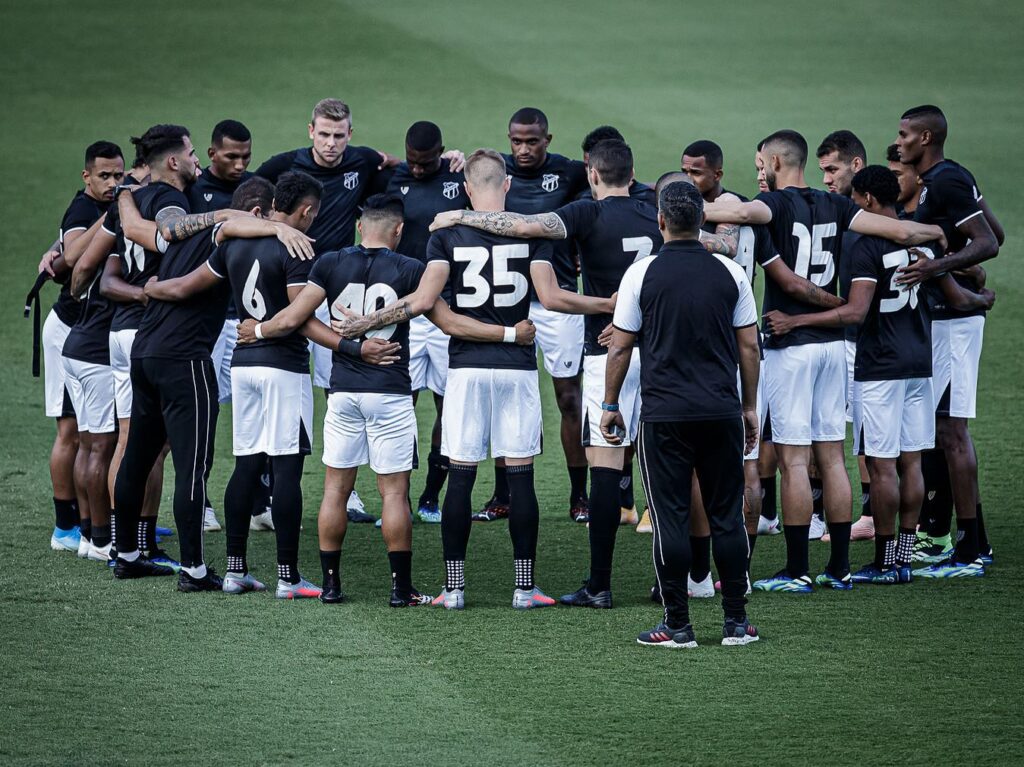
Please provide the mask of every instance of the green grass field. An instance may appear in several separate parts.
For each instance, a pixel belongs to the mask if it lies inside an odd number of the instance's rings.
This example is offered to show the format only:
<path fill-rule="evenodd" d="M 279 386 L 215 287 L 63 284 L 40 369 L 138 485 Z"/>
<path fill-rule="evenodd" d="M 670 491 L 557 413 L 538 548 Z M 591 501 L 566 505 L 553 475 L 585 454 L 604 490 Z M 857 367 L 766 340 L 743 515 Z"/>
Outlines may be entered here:
<path fill-rule="evenodd" d="M 449 9 L 430 3 L 104 3 L 36 2 L 6 6 L 0 32 L 2 55 L 0 294 L 6 310 L 0 406 L 0 764 L 719 764 L 903 764 L 1022 763 L 1021 538 L 1021 362 L 1022 299 L 1020 161 L 1015 150 L 1024 116 L 1021 6 L 994 2 L 873 2 L 836 7 L 802 0 L 774 7 L 759 3 L 475 3 Z M 42 411 L 42 383 L 29 377 L 30 326 L 20 316 L 22 298 L 76 188 L 84 146 L 102 137 L 122 144 L 158 121 L 190 125 L 201 148 L 217 119 L 240 118 L 254 133 L 254 162 L 304 144 L 311 105 L 329 94 L 350 102 L 357 142 L 399 153 L 409 123 L 428 118 L 441 124 L 449 148 L 504 147 L 507 117 L 527 103 L 549 113 L 556 151 L 578 157 L 581 136 L 600 123 L 616 124 L 632 144 L 644 180 L 677 167 L 681 148 L 696 138 L 713 137 L 725 148 L 727 186 L 753 192 L 753 144 L 772 129 L 796 127 L 814 144 L 831 129 L 851 128 L 866 142 L 871 160 L 880 161 L 904 108 L 929 101 L 944 106 L 951 123 L 948 154 L 972 169 L 1007 231 L 1007 244 L 988 272 L 999 299 L 987 330 L 976 437 L 984 504 L 999 563 L 984 580 L 800 596 L 757 595 L 748 607 L 765 640 L 746 649 L 719 647 L 719 602 L 693 605 L 700 650 L 673 654 L 636 646 L 632 638 L 659 618 L 645 596 L 652 577 L 648 538 L 623 529 L 618 542 L 615 611 L 511 611 L 511 549 L 504 524 L 473 527 L 467 611 L 388 610 L 388 570 L 379 531 L 363 525 L 350 530 L 342 565 L 350 603 L 340 606 L 174 593 L 172 581 L 115 583 L 106 569 L 47 549 L 53 510 L 46 462 L 54 430 Z M 574 589 L 587 569 L 586 531 L 567 519 L 567 486 L 550 386 L 544 381 L 547 451 L 537 462 L 542 518 L 538 584 L 554 596 Z M 318 436 L 306 472 L 302 564 L 317 579 L 315 520 L 322 480 Z M 415 582 L 432 594 L 442 585 L 439 530 L 415 526 Z M 230 413 L 223 410 L 211 491 L 219 506 L 230 470 Z M 273 577 L 273 536 L 253 534 L 251 559 L 257 576 Z M 755 576 L 777 570 L 785 548 L 780 537 L 758 542 Z M 364 471 L 357 486 L 372 511 L 380 511 L 371 474 Z M 212 563 L 224 571 L 223 534 L 207 536 Z M 812 543 L 812 568 L 824 565 L 828 546 Z M 870 544 L 854 544 L 854 563 L 870 559 Z M 484 501 L 491 481 L 484 469 L 475 498 Z M 171 520 L 168 480 L 161 518 Z M 421 402 L 423 436 L 431 418 Z"/>

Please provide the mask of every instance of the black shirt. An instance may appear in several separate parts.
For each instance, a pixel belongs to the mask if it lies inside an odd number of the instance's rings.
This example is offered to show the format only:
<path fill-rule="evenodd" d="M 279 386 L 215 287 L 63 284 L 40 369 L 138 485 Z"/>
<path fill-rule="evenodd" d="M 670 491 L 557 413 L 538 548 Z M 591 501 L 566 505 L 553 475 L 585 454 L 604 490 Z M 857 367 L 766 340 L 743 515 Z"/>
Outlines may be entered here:
<path fill-rule="evenodd" d="M 184 360 L 210 358 L 215 343 L 225 320 L 230 289 L 228 283 L 222 282 L 210 290 L 197 294 L 179 302 L 165 302 L 151 299 L 147 305 L 132 347 L 132 358 L 157 357 Z M 217 245 L 215 239 L 218 228 L 202 231 L 183 241 L 171 244 L 161 260 L 158 276 L 161 281 L 184 276 L 208 261 Z"/>
<path fill-rule="evenodd" d="M 317 254 L 343 249 L 355 243 L 355 224 L 362 201 L 368 196 L 382 160 L 378 152 L 370 148 L 350 145 L 345 149 L 340 164 L 330 169 L 315 163 L 311 147 L 301 148 L 273 156 L 256 169 L 256 174 L 276 183 L 281 174 L 291 171 L 302 171 L 319 180 L 324 188 L 318 215 L 307 233 L 314 241 L 313 246 Z"/>
<path fill-rule="evenodd" d="M 232 295 L 241 320 L 252 318 L 258 322 L 270 319 L 289 305 L 288 287 L 305 286 L 312 264 L 290 256 L 285 246 L 274 237 L 251 239 L 235 239 L 224 242 L 214 251 L 207 263 L 214 275 L 230 281 Z M 309 354 L 307 339 L 296 331 L 286 336 L 261 340 L 236 346 L 231 361 L 231 366 L 256 366 L 269 367 L 300 373 L 309 373 Z"/>
<path fill-rule="evenodd" d="M 109 346 L 109 335 L 116 305 L 100 293 L 100 284 L 104 265 L 100 264 L 88 289 L 81 301 L 81 311 L 78 319 L 66 338 L 62 352 L 63 356 L 85 362 L 103 365 L 110 365 Z M 126 244 L 118 226 L 115 232 L 105 220 L 101 230 L 108 235 L 116 237 L 112 253 L 124 253 Z"/>
<path fill-rule="evenodd" d="M 401 240 L 397 247 L 397 252 L 426 264 L 427 243 L 430 237 L 429 226 L 437 214 L 446 211 L 465 209 L 469 207 L 469 200 L 465 190 L 463 173 L 454 173 L 449 170 L 447 162 L 442 161 L 441 168 L 431 176 L 419 179 L 413 176 L 405 162 L 396 168 L 387 185 L 387 192 L 402 201 L 404 208 L 404 226 Z"/>
<path fill-rule="evenodd" d="M 846 231 L 843 236 L 841 242 L 841 247 L 838 260 L 839 277 L 838 284 L 839 294 L 844 300 L 848 300 L 850 291 L 852 275 L 852 254 L 857 246 L 857 241 L 864 235 L 851 231 Z M 856 342 L 858 331 L 858 326 L 844 326 L 844 339 L 849 342 Z"/>
<path fill-rule="evenodd" d="M 203 213 L 230 208 L 233 195 L 239 186 L 253 176 L 251 172 L 245 171 L 237 182 L 220 179 L 208 169 L 203 169 L 199 177 L 187 190 L 191 213 Z"/>
<path fill-rule="evenodd" d="M 792 187 L 759 194 L 756 199 L 766 204 L 772 210 L 772 221 L 767 225 L 778 256 L 796 274 L 810 281 L 827 292 L 835 293 L 838 280 L 835 251 L 839 248 L 842 237 L 860 210 L 851 200 L 843 196 L 814 189 Z M 821 343 L 844 339 L 843 328 L 799 328 L 783 336 L 766 335 L 765 347 L 780 348 L 809 343 Z M 763 312 L 778 310 L 789 315 L 821 312 L 820 307 L 789 296 L 768 277 L 765 286 Z"/>
<path fill-rule="evenodd" d="M 610 197 L 600 201 L 588 200 L 577 200 L 555 211 L 565 226 L 568 239 L 574 242 L 579 252 L 584 295 L 608 298 L 617 291 L 623 275 L 632 263 L 658 251 L 662 245 L 662 236 L 658 228 L 657 210 L 649 205 L 634 198 Z M 588 355 L 604 355 L 608 351 L 598 343 L 597 338 L 612 319 L 611 314 L 585 315 L 585 332 L 584 353 Z"/>
<path fill-rule="evenodd" d="M 436 231 L 429 239 L 427 251 L 428 261 L 445 261 L 450 265 L 449 281 L 453 295 L 451 306 L 453 311 L 488 324 L 511 327 L 529 316 L 531 284 L 529 272 L 531 262 L 536 259 L 550 261 L 552 257 L 550 240 L 523 240 L 496 235 L 461 225 Z M 472 368 L 536 370 L 536 352 L 533 345 L 525 346 L 509 343 L 481 343 L 451 338 L 449 342 L 449 368 Z"/>
<path fill-rule="evenodd" d="M 141 288 L 153 277 L 158 274 L 162 252 L 148 249 L 123 237 L 123 232 L 119 232 L 124 240 L 124 249 L 111 255 L 120 260 L 122 277 L 129 284 Z M 131 193 L 143 220 L 155 221 L 159 213 L 168 209 L 178 209 L 185 214 L 189 213 L 188 199 L 183 192 L 164 182 L 153 182 Z M 139 327 L 145 307 L 139 302 L 117 303 L 111 327 L 111 332 Z"/>
<path fill-rule="evenodd" d="M 742 267 L 748 280 L 753 287 L 755 275 L 755 264 L 763 265 L 770 262 L 775 257 L 775 251 L 768 228 L 762 225 L 741 225 L 738 230 L 737 243 L 737 251 L 734 261 Z M 719 224 L 711 222 L 705 222 L 701 228 L 709 234 L 715 234 Z M 747 198 L 735 192 L 723 189 L 721 194 L 732 194 L 741 201 L 746 202 Z"/>
<path fill-rule="evenodd" d="M 66 236 L 72 232 L 87 230 L 105 213 L 111 202 L 97 200 L 86 194 L 83 189 L 76 193 L 63 216 L 59 234 L 59 245 L 61 253 L 64 253 Z M 79 317 L 82 307 L 79 302 L 75 300 L 70 291 L 71 277 L 70 273 L 64 276 L 58 297 L 53 306 L 54 313 L 65 325 L 73 326 Z"/>
<path fill-rule="evenodd" d="M 370 314 L 415 291 L 426 266 L 421 261 L 401 255 L 385 248 L 367 249 L 360 245 L 337 252 L 326 253 L 319 257 L 310 272 L 308 282 L 325 290 L 333 318 L 341 319 L 345 316 L 340 307 L 362 314 Z M 330 382 L 330 392 L 366 392 L 411 395 L 411 381 L 409 371 L 409 323 L 402 322 L 372 331 L 366 335 L 399 343 L 398 361 L 388 366 L 373 365 L 351 356 L 334 351 Z"/>
<path fill-rule="evenodd" d="M 556 154 L 549 153 L 542 167 L 535 169 L 519 169 L 512 155 L 503 155 L 508 173 L 511 177 L 511 185 L 506 197 L 505 205 L 506 211 L 524 214 L 548 213 L 571 202 L 588 187 L 585 167 L 582 162 Z M 552 262 L 560 287 L 576 292 L 577 288 L 577 271 L 574 254 L 568 241 L 557 241 L 553 243 L 554 258 Z"/>
<path fill-rule="evenodd" d="M 656 208 L 657 208 L 657 196 L 654 188 L 633 179 L 628 188 L 630 198 L 644 202 Z M 588 187 L 576 197 L 580 200 L 593 200 L 592 190 Z"/>
<path fill-rule="evenodd" d="M 858 330 L 854 377 L 855 381 L 880 381 L 931 377 L 932 370 L 931 322 L 926 302 L 916 286 L 908 290 L 896 286 L 893 282 L 897 270 L 916 260 L 905 247 L 878 237 L 860 236 L 847 254 L 851 261 L 851 281 L 868 281 L 876 284 L 869 310 Z M 934 257 L 932 249 L 920 249 Z"/>
<path fill-rule="evenodd" d="M 614 318 L 616 328 L 638 335 L 641 363 L 641 420 L 662 422 L 708 420 L 739 417 L 741 409 L 736 377 L 739 360 L 735 329 L 756 324 L 757 314 L 753 293 L 741 267 L 726 257 L 708 252 L 697 240 L 667 242 L 657 255 L 637 262 L 628 268 L 620 287 Z"/>

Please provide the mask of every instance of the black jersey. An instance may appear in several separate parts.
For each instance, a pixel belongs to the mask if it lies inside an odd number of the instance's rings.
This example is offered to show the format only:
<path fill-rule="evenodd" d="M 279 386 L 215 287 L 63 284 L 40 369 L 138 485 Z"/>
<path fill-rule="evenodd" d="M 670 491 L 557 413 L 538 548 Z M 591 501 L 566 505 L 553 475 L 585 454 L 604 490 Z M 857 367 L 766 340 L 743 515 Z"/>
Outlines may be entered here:
<path fill-rule="evenodd" d="M 387 185 L 387 193 L 401 200 L 404 207 L 404 225 L 401 239 L 396 250 L 403 255 L 416 259 L 425 264 L 427 244 L 430 236 L 429 227 L 436 215 L 444 211 L 461 210 L 469 207 L 469 200 L 464 187 L 464 174 L 451 172 L 446 162 L 442 162 L 441 168 L 431 176 L 418 179 L 413 176 L 405 162 L 396 168 Z"/>
<path fill-rule="evenodd" d="M 508 173 L 511 177 L 511 185 L 506 197 L 505 205 L 506 211 L 524 214 L 548 213 L 573 201 L 583 191 L 588 188 L 585 166 L 580 161 L 572 160 L 561 155 L 549 153 L 542 167 L 528 170 L 520 169 L 511 155 L 503 155 Z M 575 255 L 569 241 L 555 241 L 553 245 L 553 265 L 559 285 L 563 288 L 575 292 L 577 288 L 577 272 Z"/>
<path fill-rule="evenodd" d="M 311 268 L 311 262 L 291 257 L 286 247 L 275 236 L 251 239 L 235 239 L 224 242 L 214 251 L 207 263 L 214 275 L 230 281 L 231 291 L 240 319 L 269 320 L 289 305 L 288 287 L 305 287 Z M 302 373 L 309 373 L 309 354 L 307 339 L 296 331 L 286 336 L 261 340 L 236 346 L 232 356 L 231 366 L 262 366 Z"/>
<path fill-rule="evenodd" d="M 245 171 L 238 181 L 223 180 L 216 176 L 208 169 L 203 169 L 199 177 L 187 190 L 191 213 L 203 213 L 230 208 L 232 198 L 238 187 L 255 174 Z"/>
<path fill-rule="evenodd" d="M 453 311 L 485 323 L 508 327 L 528 318 L 532 285 L 529 272 L 532 260 L 552 260 L 550 240 L 523 240 L 496 235 L 461 225 L 436 231 L 428 242 L 427 261 L 446 261 L 450 267 L 449 283 L 453 294 L 451 305 Z M 535 347 L 506 343 L 481 343 L 451 338 L 449 342 L 449 367 L 454 368 L 475 368 L 536 370 Z"/>
<path fill-rule="evenodd" d="M 742 267 L 749 283 L 753 286 L 755 275 L 754 264 L 763 265 L 770 262 L 775 256 L 775 251 L 768 228 L 761 225 L 741 225 L 737 237 L 737 251 L 734 261 Z M 700 229 L 710 234 L 715 234 L 719 224 L 711 222 L 705 222 Z M 746 202 L 747 198 L 735 192 L 723 189 L 722 194 L 732 194 L 741 201 Z"/>
<path fill-rule="evenodd" d="M 141 288 L 153 277 L 158 274 L 162 252 L 151 250 L 124 237 L 124 249 L 112 255 L 121 261 L 121 277 L 129 284 Z M 162 211 L 176 208 L 185 214 L 189 213 L 188 199 L 183 192 L 164 182 L 154 182 L 131 193 L 143 219 L 153 222 Z M 111 332 L 139 327 L 145 308 L 140 302 L 117 303 L 111 327 Z"/>
<path fill-rule="evenodd" d="M 315 240 L 313 246 L 317 254 L 343 249 L 355 243 L 355 223 L 359 213 L 359 206 L 369 194 L 382 160 L 378 152 L 370 148 L 358 146 L 348 146 L 343 153 L 341 161 L 336 167 L 326 168 L 315 163 L 311 148 L 302 148 L 271 157 L 257 169 L 256 174 L 276 183 L 279 176 L 288 171 L 302 171 L 320 181 L 324 186 L 319 212 L 307 234 Z"/>
<path fill-rule="evenodd" d="M 104 365 L 110 365 L 109 346 L 109 335 L 116 305 L 100 293 L 100 284 L 104 266 L 101 262 L 93 279 L 81 301 L 81 309 L 79 317 L 66 338 L 62 352 L 63 356 L 85 362 Z M 123 253 L 127 246 L 119 227 L 113 227 L 105 220 L 101 230 L 116 239 L 111 253 Z"/>
<path fill-rule="evenodd" d="M 213 288 L 179 302 L 167 302 L 151 299 L 147 305 L 132 347 L 132 358 L 156 357 L 183 360 L 208 359 L 225 320 L 230 290 L 228 283 L 222 282 Z M 216 238 L 219 227 L 202 231 L 185 240 L 171 244 L 161 260 L 158 276 L 161 281 L 184 276 L 208 261 L 216 247 Z"/>
<path fill-rule="evenodd" d="M 855 381 L 875 381 L 930 377 L 932 373 L 931 321 L 926 303 L 917 286 L 905 290 L 894 283 L 897 270 L 917 260 L 905 247 L 878 237 L 860 236 L 846 254 L 851 262 L 850 272 L 852 282 L 867 281 L 875 283 L 875 291 L 868 312 L 858 330 L 854 377 Z M 934 258 L 933 249 L 922 247 L 921 251 Z"/>
<path fill-rule="evenodd" d="M 857 241 L 864 235 L 851 231 L 846 231 L 841 240 L 841 247 L 838 259 L 839 278 L 838 282 L 839 296 L 848 301 L 852 277 L 852 254 L 857 246 Z M 858 331 L 858 326 L 844 326 L 844 339 L 849 342 L 856 342 Z"/>
<path fill-rule="evenodd" d="M 322 255 L 315 263 L 309 275 L 309 283 L 318 286 L 326 292 L 332 318 L 342 319 L 346 316 L 342 308 L 364 315 L 378 310 L 415 291 L 425 268 L 423 262 L 384 248 L 367 249 L 360 245 Z M 372 331 L 365 336 L 399 343 L 398 360 L 390 366 L 373 365 L 351 356 L 335 352 L 330 380 L 330 392 L 366 392 L 411 395 L 411 381 L 409 371 L 409 323 L 401 322 Z"/>
<path fill-rule="evenodd" d="M 86 194 L 83 189 L 76 193 L 63 216 L 59 233 L 59 248 L 62 254 L 66 246 L 65 239 L 71 232 L 88 230 L 105 213 L 111 202 L 97 200 Z M 78 318 L 82 307 L 71 294 L 70 289 L 71 277 L 70 273 L 63 277 L 58 297 L 53 306 L 53 310 L 57 317 L 68 326 L 73 326 Z"/>
<path fill-rule="evenodd" d="M 772 221 L 767 225 L 778 257 L 797 275 L 834 294 L 838 280 L 836 253 L 842 237 L 861 210 L 851 200 L 843 196 L 814 189 L 790 187 L 785 189 L 759 194 L 756 199 L 766 204 L 772 212 Z M 767 335 L 765 345 L 769 348 L 781 348 L 809 343 L 821 343 L 844 339 L 843 328 L 799 328 L 783 336 Z M 768 277 L 765 286 L 763 312 L 778 310 L 789 315 L 795 315 L 820 312 L 821 307 L 790 297 Z"/>
<path fill-rule="evenodd" d="M 633 179 L 628 188 L 630 198 L 636 200 L 649 204 L 657 209 L 657 196 L 654 188 Z M 593 200 L 593 194 L 588 185 L 576 198 L 580 200 Z"/>
<path fill-rule="evenodd" d="M 954 253 L 966 246 L 968 239 L 958 227 L 975 216 L 983 215 L 980 203 L 982 197 L 972 174 L 966 169 L 951 160 L 943 160 L 921 174 L 920 179 L 923 187 L 914 216 L 914 221 L 941 226 L 947 239 L 948 251 Z M 930 288 L 931 297 L 936 301 L 933 319 L 942 320 L 971 316 L 984 316 L 985 310 L 980 308 L 966 312 L 961 312 L 947 307 L 941 293 Z M 971 290 L 977 291 L 978 287 L 973 280 L 954 275 L 957 282 Z"/>
<path fill-rule="evenodd" d="M 663 240 L 657 223 L 657 210 L 646 203 L 627 197 L 609 197 L 600 201 L 588 200 L 577 200 L 555 211 L 565 226 L 568 239 L 574 242 L 579 253 L 584 295 L 607 298 L 616 292 L 624 274 L 631 264 L 656 252 L 661 248 Z M 595 315 L 585 315 L 585 332 L 584 353 L 588 355 L 603 355 L 608 352 L 596 339 L 613 318 L 610 314 Z"/>

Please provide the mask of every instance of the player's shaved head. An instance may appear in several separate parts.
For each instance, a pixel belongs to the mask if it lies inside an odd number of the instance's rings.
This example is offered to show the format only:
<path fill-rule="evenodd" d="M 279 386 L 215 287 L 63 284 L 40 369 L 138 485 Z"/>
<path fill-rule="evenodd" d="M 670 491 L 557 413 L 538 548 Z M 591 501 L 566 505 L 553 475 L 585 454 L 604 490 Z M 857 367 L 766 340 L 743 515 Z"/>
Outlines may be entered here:
<path fill-rule="evenodd" d="M 806 141 L 800 133 L 792 130 L 780 130 L 770 135 L 763 140 L 760 150 L 766 161 L 773 157 L 777 157 L 782 165 L 790 168 L 801 169 L 805 167 L 808 154 L 808 146 Z"/>
<path fill-rule="evenodd" d="M 874 198 L 878 205 L 884 208 L 890 207 L 895 205 L 900 195 L 900 185 L 895 174 L 889 168 L 879 165 L 868 165 L 853 176 L 853 192 L 862 198 L 868 195 Z"/>
<path fill-rule="evenodd" d="M 405 143 L 407 148 L 419 152 L 427 152 L 442 146 L 442 134 L 440 128 L 435 123 L 427 121 L 419 121 L 412 124 L 406 134 Z"/>
<path fill-rule="evenodd" d="M 275 186 L 269 181 L 259 176 L 254 176 L 238 186 L 232 196 L 230 208 L 234 210 L 251 211 L 257 208 L 262 212 L 267 213 L 271 210 L 275 195 Z"/>
<path fill-rule="evenodd" d="M 939 107 L 932 105 L 921 105 L 908 110 L 901 116 L 901 120 L 905 120 L 920 131 L 930 131 L 933 143 L 941 147 L 946 140 L 948 125 L 944 114 Z"/>
<path fill-rule="evenodd" d="M 400 199 L 394 196 L 386 194 L 377 194 L 371 196 L 364 202 L 361 217 L 361 222 L 364 228 L 368 226 L 395 226 L 403 221 L 404 213 L 404 207 Z"/>
<path fill-rule="evenodd" d="M 621 140 L 610 139 L 598 142 L 589 152 L 589 166 L 596 171 L 600 179 L 606 186 L 618 188 L 627 187 L 633 178 L 633 155 L 629 146 Z"/>
<path fill-rule="evenodd" d="M 688 179 L 684 181 L 674 181 L 667 183 L 658 195 L 659 213 L 664 222 L 664 227 L 667 233 L 677 238 L 696 235 L 703 221 L 703 212 L 704 200 L 699 190 Z"/>
<path fill-rule="evenodd" d="M 496 150 L 482 148 L 475 151 L 466 158 L 465 175 L 468 182 L 478 189 L 497 189 L 503 185 L 507 176 L 505 161 Z"/>
<path fill-rule="evenodd" d="M 516 125 L 521 125 L 528 126 L 537 125 L 542 133 L 546 134 L 548 131 L 548 120 L 543 111 L 533 107 L 523 107 L 516 111 L 510 119 L 509 126 Z"/>
<path fill-rule="evenodd" d="M 687 174 L 681 171 L 671 171 L 664 174 L 657 180 L 655 188 L 656 197 L 660 197 L 661 192 L 669 183 L 678 182 L 683 182 L 692 184 L 692 181 Z"/>

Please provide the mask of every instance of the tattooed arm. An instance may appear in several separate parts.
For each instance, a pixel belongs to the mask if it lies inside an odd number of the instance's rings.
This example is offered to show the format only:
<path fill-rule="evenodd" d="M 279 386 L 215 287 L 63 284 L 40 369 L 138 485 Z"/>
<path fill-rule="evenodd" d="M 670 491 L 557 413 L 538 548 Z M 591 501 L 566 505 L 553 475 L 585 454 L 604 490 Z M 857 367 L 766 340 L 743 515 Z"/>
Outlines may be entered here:
<path fill-rule="evenodd" d="M 226 209 L 197 214 L 185 214 L 181 208 L 175 207 L 169 207 L 158 212 L 155 219 L 160 235 L 169 243 L 181 241 L 216 224 L 239 215 L 250 215 L 246 212 Z"/>
<path fill-rule="evenodd" d="M 780 258 L 776 258 L 762 266 L 763 272 L 788 295 L 802 302 L 826 308 L 833 308 L 841 306 L 845 303 L 842 298 L 819 287 L 810 281 L 795 274 Z"/>
<path fill-rule="evenodd" d="M 547 213 L 528 215 L 500 211 L 494 212 L 459 210 L 443 212 L 437 215 L 430 227 L 430 232 L 459 224 L 466 225 L 499 235 L 522 238 L 566 239 L 567 232 L 564 224 L 556 213 Z"/>
<path fill-rule="evenodd" d="M 714 234 L 701 230 L 699 236 L 700 242 L 709 252 L 723 255 L 729 258 L 735 258 L 737 251 L 739 226 L 734 224 L 719 224 Z"/>
<path fill-rule="evenodd" d="M 352 313 L 344 319 L 332 319 L 331 323 L 334 330 L 347 339 L 355 339 L 364 336 L 367 332 L 399 322 L 405 322 L 413 317 L 421 315 L 431 310 L 448 280 L 451 267 L 444 261 L 430 261 L 427 266 L 415 291 L 378 311 L 363 316 Z"/>

